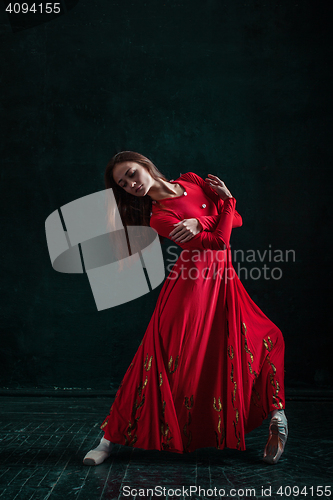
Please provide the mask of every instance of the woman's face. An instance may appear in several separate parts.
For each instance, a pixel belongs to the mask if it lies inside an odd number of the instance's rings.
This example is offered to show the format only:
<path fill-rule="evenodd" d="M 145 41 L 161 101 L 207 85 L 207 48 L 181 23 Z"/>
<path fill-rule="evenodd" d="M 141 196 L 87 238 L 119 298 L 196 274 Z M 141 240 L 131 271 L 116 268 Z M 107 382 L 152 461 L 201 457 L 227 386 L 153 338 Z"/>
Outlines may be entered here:
<path fill-rule="evenodd" d="M 115 182 L 122 188 L 127 192 L 135 196 L 145 196 L 148 192 L 153 184 L 154 179 L 151 176 L 148 170 L 147 170 L 141 165 L 133 161 L 124 161 L 116 164 L 113 170 L 113 177 Z"/>

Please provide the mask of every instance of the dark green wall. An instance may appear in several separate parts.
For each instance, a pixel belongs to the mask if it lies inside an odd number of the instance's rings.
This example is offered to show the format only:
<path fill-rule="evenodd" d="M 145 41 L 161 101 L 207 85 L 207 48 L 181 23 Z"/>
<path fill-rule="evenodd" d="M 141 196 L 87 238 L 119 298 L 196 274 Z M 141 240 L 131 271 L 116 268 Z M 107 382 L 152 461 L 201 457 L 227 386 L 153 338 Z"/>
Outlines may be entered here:
<path fill-rule="evenodd" d="M 98 312 L 86 276 L 61 274 L 52 269 L 46 243 L 44 223 L 49 214 L 66 203 L 104 188 L 103 176 L 106 163 L 114 153 L 124 149 L 138 151 L 152 159 L 169 179 L 178 177 L 180 172 L 194 171 L 204 178 L 209 172 L 222 177 L 237 200 L 237 208 L 243 217 L 243 227 L 233 230 L 232 249 L 295 249 L 296 261 L 278 264 L 284 272 L 281 280 L 242 280 L 243 284 L 256 303 L 283 331 L 286 344 L 286 385 L 332 386 L 331 273 L 331 152 L 329 148 L 331 105 L 331 47 L 329 11 L 322 2 L 296 1 L 157 0 L 138 1 L 80 0 L 69 12 L 48 22 L 12 33 L 3 28 L 1 39 L 1 199 L 2 205 L 1 298 L 1 387 L 23 387 L 108 389 L 117 386 L 136 351 L 153 312 L 160 289 L 122 306 Z"/>

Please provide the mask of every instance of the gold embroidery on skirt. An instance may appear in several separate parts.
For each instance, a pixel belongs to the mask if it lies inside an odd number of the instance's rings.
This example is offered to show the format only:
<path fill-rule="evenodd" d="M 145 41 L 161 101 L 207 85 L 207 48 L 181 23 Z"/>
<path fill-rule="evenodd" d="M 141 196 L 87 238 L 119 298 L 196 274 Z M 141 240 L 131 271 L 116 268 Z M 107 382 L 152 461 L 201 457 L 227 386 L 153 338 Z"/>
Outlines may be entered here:
<path fill-rule="evenodd" d="M 250 356 L 252 364 L 253 363 L 254 359 L 253 353 L 249 350 L 247 342 L 247 338 L 245 336 L 244 341 L 245 348 L 246 354 L 247 352 Z"/>
<path fill-rule="evenodd" d="M 234 354 L 234 352 L 233 347 L 234 346 L 230 345 L 228 347 L 228 354 L 231 360 L 232 358 L 233 360 Z"/>
<path fill-rule="evenodd" d="M 128 436 L 124 435 L 125 441 L 125 445 L 128 446 L 133 446 L 137 440 L 137 435 L 135 434 L 132 439 L 132 425 L 130 420 L 129 423 L 127 431 L 127 435 Z"/>
<path fill-rule="evenodd" d="M 153 356 L 150 357 L 149 362 L 148 361 L 149 355 L 147 354 L 144 364 L 144 369 L 147 371 L 149 371 L 151 367 Z"/>
<path fill-rule="evenodd" d="M 223 426 L 221 430 L 221 416 L 219 415 L 218 431 L 220 435 L 220 439 L 216 431 L 215 431 L 217 443 L 217 447 L 220 448 L 222 447 L 223 442 L 225 438 L 225 429 Z"/>
<path fill-rule="evenodd" d="M 172 370 L 173 357 L 171 356 L 169 361 L 168 366 L 169 371 L 171 374 L 175 372 L 178 366 L 178 361 L 179 357 L 177 354 L 177 356 L 174 363 L 174 367 Z"/>
<path fill-rule="evenodd" d="M 162 440 L 166 440 L 161 443 L 163 449 L 166 450 L 170 448 L 170 441 L 172 438 L 173 437 L 169 434 L 168 438 L 167 435 L 168 435 L 170 428 L 169 430 L 169 426 L 166 422 L 166 430 L 164 430 L 164 424 L 161 424 L 161 428 Z"/>
<path fill-rule="evenodd" d="M 242 323 L 241 332 L 243 333 L 244 337 L 244 348 L 246 353 L 250 355 L 251 360 L 252 364 L 254 360 L 254 356 L 253 354 L 248 347 L 246 335 L 247 333 L 247 327 L 245 323 L 244 322 Z M 248 361 L 249 370 L 250 374 L 253 374 L 257 379 L 257 375 L 255 371 L 252 367 L 251 363 Z"/>
<path fill-rule="evenodd" d="M 219 433 L 221 433 L 221 424 L 222 422 L 220 414 L 219 416 L 219 420 L 217 428 Z"/>
<path fill-rule="evenodd" d="M 237 408 L 236 410 L 236 424 L 238 424 L 239 416 L 239 412 Z"/>
<path fill-rule="evenodd" d="M 216 445 L 219 450 L 222 446 L 223 442 L 225 438 L 225 429 L 222 425 L 222 421 L 220 413 L 218 416 L 219 418 L 217 426 L 217 431 L 215 431 L 216 439 Z M 222 410 L 222 405 L 220 397 L 218 399 L 218 406 L 216 402 L 216 398 L 214 397 L 213 403 L 213 407 L 215 411 L 221 412 Z"/>
<path fill-rule="evenodd" d="M 161 430 L 162 438 L 166 438 L 166 442 L 164 442 L 163 441 L 162 446 L 164 449 L 168 449 L 169 447 L 169 443 L 172 438 L 171 436 L 167 437 L 167 436 L 169 433 L 169 426 L 166 422 L 165 427 L 164 424 L 161 424 Z"/>
<path fill-rule="evenodd" d="M 140 402 L 136 399 L 133 404 L 132 413 L 133 418 L 136 412 L 136 411 L 142 407 L 145 401 L 145 395 L 143 395 Z"/>
<path fill-rule="evenodd" d="M 270 382 L 272 386 L 273 386 L 275 390 L 275 395 L 274 393 L 272 397 L 273 401 L 273 404 L 276 408 L 283 409 L 283 405 L 279 397 L 279 401 L 278 399 L 278 394 L 280 390 L 280 386 L 278 381 L 277 378 L 274 382 L 274 378 L 276 374 L 276 368 L 270 359 L 269 354 L 268 354 L 266 358 L 268 364 L 272 367 L 273 373 L 270 373 Z"/>
<path fill-rule="evenodd" d="M 169 425 L 165 420 L 165 410 L 166 404 L 165 400 L 163 400 L 162 407 L 162 422 L 160 427 L 161 431 L 161 444 L 162 448 L 166 450 L 170 448 L 170 444 L 169 444 L 172 437 L 170 430 Z"/>
<path fill-rule="evenodd" d="M 251 360 L 252 364 L 254 360 L 254 356 L 253 354 L 248 347 L 247 338 L 246 336 L 247 332 L 247 327 L 244 321 L 242 324 L 241 331 L 244 336 L 244 344 L 245 352 L 250 355 Z M 248 363 L 250 374 L 253 374 L 256 378 L 257 376 L 256 372 L 252 369 L 252 366 L 250 362 L 248 360 Z"/>
<path fill-rule="evenodd" d="M 250 373 L 254 375 L 255 377 L 256 378 L 257 378 L 257 374 L 253 368 L 252 367 L 250 362 L 248 362 L 249 369 Z M 253 382 L 254 384 L 254 379 Z"/>
<path fill-rule="evenodd" d="M 135 434 L 131 443 L 130 442 L 130 446 L 132 446 L 136 443 L 137 439 L 137 434 Z"/>
<path fill-rule="evenodd" d="M 193 405 L 193 395 L 191 395 L 190 399 L 187 397 L 185 397 L 184 403 L 187 409 L 190 410 L 192 409 Z M 190 405 L 189 403 L 190 401 Z"/>
<path fill-rule="evenodd" d="M 216 399 L 214 396 L 213 407 L 216 411 L 220 412 L 222 408 L 222 404 L 219 396 L 218 401 L 218 407 L 216 403 Z"/>
<path fill-rule="evenodd" d="M 140 384 L 138 387 L 138 392 L 139 396 L 141 396 L 142 390 L 146 387 L 148 380 L 148 376 L 146 376 L 146 378 L 143 384 Z"/>
<path fill-rule="evenodd" d="M 137 427 L 137 423 L 140 417 L 141 413 L 137 414 L 138 410 L 144 406 L 145 400 L 145 394 L 143 393 L 147 385 L 148 381 L 148 375 L 146 375 L 144 382 L 139 384 L 137 388 L 137 398 L 134 400 L 131 415 L 133 423 L 129 419 L 129 424 L 127 428 L 126 434 L 124 434 L 125 440 L 125 444 L 128 446 L 133 446 L 137 440 L 137 433 L 132 438 L 132 433 Z M 147 372 L 151 369 L 153 356 L 149 357 L 148 353 L 144 362 L 144 368 Z"/>
<path fill-rule="evenodd" d="M 140 400 L 139 404 L 137 400 L 135 400 L 133 407 L 133 412 L 134 412 L 143 406 L 143 405 L 145 401 L 145 395 L 143 395 L 141 401 Z"/>
<path fill-rule="evenodd" d="M 103 423 L 100 427 L 101 430 L 105 428 L 106 427 L 108 422 L 107 421 Z"/>
<path fill-rule="evenodd" d="M 268 335 L 268 339 L 267 337 L 269 343 L 269 347 L 267 342 L 264 338 L 263 340 L 263 344 L 264 342 L 265 347 L 269 352 L 271 351 L 273 347 L 273 343 L 269 336 Z"/>
<path fill-rule="evenodd" d="M 163 382 L 162 376 L 162 372 L 160 372 L 159 375 L 159 387 L 161 387 Z"/>
<path fill-rule="evenodd" d="M 165 427 L 164 426 L 163 422 L 161 425 L 161 431 L 162 435 L 166 437 L 169 432 L 169 426 L 166 422 Z"/>
<path fill-rule="evenodd" d="M 273 374 L 275 377 L 276 372 L 276 368 L 274 364 L 270 361 L 269 355 L 268 354 L 266 359 L 268 363 L 269 363 L 273 370 Z"/>

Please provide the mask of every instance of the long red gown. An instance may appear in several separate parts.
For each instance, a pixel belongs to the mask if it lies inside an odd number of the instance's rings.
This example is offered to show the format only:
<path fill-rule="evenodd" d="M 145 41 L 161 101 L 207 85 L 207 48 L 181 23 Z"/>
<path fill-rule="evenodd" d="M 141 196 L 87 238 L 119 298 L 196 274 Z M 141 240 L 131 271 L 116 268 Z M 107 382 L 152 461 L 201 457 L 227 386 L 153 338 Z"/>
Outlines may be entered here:
<path fill-rule="evenodd" d="M 186 218 L 199 218 L 204 230 L 185 243 L 178 243 L 183 250 L 163 285 L 154 311 L 142 341 L 120 385 L 109 414 L 100 427 L 105 432 L 104 437 L 111 442 L 146 449 L 166 450 L 179 453 L 191 452 L 202 447 L 232 448 L 245 451 L 245 434 L 259 426 L 272 410 L 285 408 L 284 383 L 284 339 L 281 331 L 260 309 L 248 295 L 232 266 L 229 242 L 232 228 L 242 225 L 242 218 L 235 209 L 236 199 L 230 198 L 223 202 L 214 190 L 200 177 L 191 171 L 172 181 L 183 187 L 184 191 L 181 196 L 164 199 L 153 204 L 150 226 L 166 238 L 174 228 L 174 224 Z"/>

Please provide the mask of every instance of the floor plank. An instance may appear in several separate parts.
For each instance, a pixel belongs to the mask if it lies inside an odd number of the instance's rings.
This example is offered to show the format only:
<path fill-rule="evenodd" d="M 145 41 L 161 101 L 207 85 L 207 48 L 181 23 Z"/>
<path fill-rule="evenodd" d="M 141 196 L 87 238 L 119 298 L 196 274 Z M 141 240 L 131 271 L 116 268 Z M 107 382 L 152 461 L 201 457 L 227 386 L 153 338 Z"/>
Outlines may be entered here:
<path fill-rule="evenodd" d="M 232 498 L 271 498 L 280 500 L 284 498 L 319 498 L 316 486 L 332 487 L 333 469 L 333 432 L 330 424 L 333 407 L 333 401 L 289 401 L 286 410 L 289 426 L 289 437 L 285 452 L 277 465 L 271 466 L 262 462 L 261 457 L 268 435 L 269 418 L 261 427 L 246 435 L 246 451 L 226 449 L 220 451 L 213 448 L 201 449 L 186 455 L 155 451 L 149 451 L 116 445 L 112 454 L 106 462 L 96 467 L 87 467 L 82 464 L 82 460 L 87 451 L 97 445 L 102 435 L 99 426 L 108 413 L 112 400 L 105 398 L 81 398 L 23 397 L 1 396 L 0 401 L 0 500 L 48 500 L 67 499 L 91 500 L 136 498 L 143 498 L 180 499 L 227 498 L 232 488 L 239 491 Z M 281 496 L 276 493 L 279 487 L 286 488 Z M 307 495 L 301 494 L 301 489 L 307 486 Z M 267 496 L 263 494 L 262 487 L 266 489 Z M 144 496 L 140 496 L 140 489 L 144 490 Z M 331 498 L 324 493 L 321 498 Z"/>

